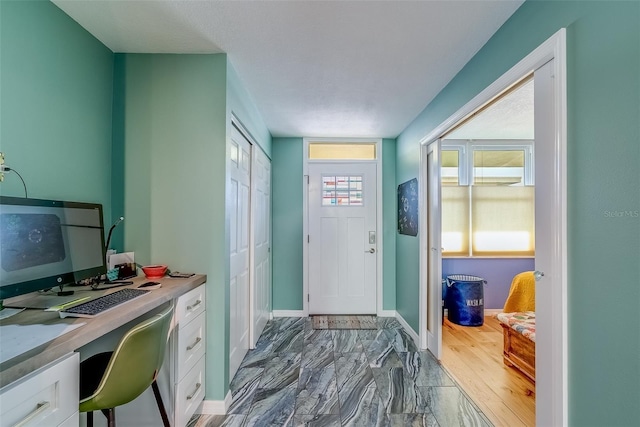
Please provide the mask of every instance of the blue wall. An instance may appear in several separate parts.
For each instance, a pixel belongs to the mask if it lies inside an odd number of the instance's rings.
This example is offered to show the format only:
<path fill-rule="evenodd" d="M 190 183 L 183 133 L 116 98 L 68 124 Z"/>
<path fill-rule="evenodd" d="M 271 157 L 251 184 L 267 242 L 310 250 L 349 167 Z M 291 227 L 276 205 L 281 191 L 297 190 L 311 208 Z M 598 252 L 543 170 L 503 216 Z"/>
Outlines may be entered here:
<path fill-rule="evenodd" d="M 484 288 L 484 309 L 502 309 L 509 293 L 510 287 L 512 280 L 515 275 L 524 271 L 530 271 L 534 270 L 535 262 L 534 258 L 444 258 L 442 264 L 442 274 L 444 279 L 447 275 L 458 274 L 462 274 L 478 276 L 486 280 L 487 284 Z"/>
<path fill-rule="evenodd" d="M 6 164 L 19 172 L 26 182 L 30 197 L 103 203 L 106 224 L 111 222 L 111 130 L 113 62 L 113 53 L 49 1 L 0 1 L 0 150 L 6 154 Z M 1 195 L 23 196 L 24 192 L 21 181 L 14 173 L 8 173 L 0 186 Z"/>
<path fill-rule="evenodd" d="M 397 161 L 397 183 L 418 175 L 419 139 L 427 134 L 562 27 L 567 27 L 568 133 L 568 310 L 569 422 L 577 426 L 635 426 L 640 416 L 640 321 L 627 322 L 621 328 L 618 313 L 636 313 L 640 297 L 640 219 L 635 213 L 640 211 L 640 177 L 638 170 L 640 155 L 640 3 L 619 1 L 530 1 L 524 3 L 479 52 L 398 138 Z M 398 239 L 397 309 L 413 328 L 418 327 L 418 242 L 401 235 Z"/>

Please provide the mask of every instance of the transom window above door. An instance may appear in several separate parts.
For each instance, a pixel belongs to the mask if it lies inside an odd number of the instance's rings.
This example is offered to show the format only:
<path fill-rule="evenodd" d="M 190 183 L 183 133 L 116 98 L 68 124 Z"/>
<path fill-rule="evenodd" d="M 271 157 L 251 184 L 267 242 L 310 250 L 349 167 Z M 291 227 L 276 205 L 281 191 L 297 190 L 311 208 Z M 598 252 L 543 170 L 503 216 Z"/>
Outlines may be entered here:
<path fill-rule="evenodd" d="M 375 143 L 331 143 L 309 142 L 308 155 L 309 160 L 376 160 L 377 156 Z"/>

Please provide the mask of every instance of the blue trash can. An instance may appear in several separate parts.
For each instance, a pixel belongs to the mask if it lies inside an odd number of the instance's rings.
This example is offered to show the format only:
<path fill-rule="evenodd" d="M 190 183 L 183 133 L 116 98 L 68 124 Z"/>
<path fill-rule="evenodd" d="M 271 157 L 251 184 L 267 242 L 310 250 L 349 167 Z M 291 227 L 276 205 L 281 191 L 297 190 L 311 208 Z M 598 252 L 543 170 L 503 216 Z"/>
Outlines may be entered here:
<path fill-rule="evenodd" d="M 448 275 L 447 280 L 446 305 L 448 309 L 448 319 L 454 323 L 465 326 L 479 326 L 483 325 L 484 319 L 484 285 L 487 282 L 482 278 L 476 276 L 466 275 Z"/>

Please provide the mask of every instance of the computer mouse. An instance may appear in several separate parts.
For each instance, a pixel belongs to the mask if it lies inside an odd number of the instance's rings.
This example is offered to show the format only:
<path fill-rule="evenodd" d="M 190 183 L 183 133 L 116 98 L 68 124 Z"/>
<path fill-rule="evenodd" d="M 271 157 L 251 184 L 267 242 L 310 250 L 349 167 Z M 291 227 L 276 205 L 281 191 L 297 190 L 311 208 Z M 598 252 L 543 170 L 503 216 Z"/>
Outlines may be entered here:
<path fill-rule="evenodd" d="M 149 281 L 151 282 L 146 282 L 138 286 L 138 288 L 146 289 L 150 290 L 157 289 L 161 287 L 161 283 L 157 282 L 155 282 Z"/>

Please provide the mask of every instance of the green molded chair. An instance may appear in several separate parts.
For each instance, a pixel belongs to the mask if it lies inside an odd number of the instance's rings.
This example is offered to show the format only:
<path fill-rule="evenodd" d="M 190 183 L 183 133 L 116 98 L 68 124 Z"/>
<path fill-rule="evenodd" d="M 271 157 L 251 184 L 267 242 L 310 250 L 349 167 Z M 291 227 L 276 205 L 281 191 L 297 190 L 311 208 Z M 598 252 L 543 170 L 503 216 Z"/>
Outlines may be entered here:
<path fill-rule="evenodd" d="M 115 407 L 125 404 L 135 399 L 151 385 L 165 427 L 170 426 L 166 411 L 162 402 L 156 379 L 163 361 L 174 307 L 170 308 L 142 322 L 128 331 L 120 341 L 115 351 L 102 353 L 93 356 L 80 363 L 80 412 L 87 412 L 87 427 L 93 427 L 93 411 L 100 410 L 107 417 L 108 427 L 115 427 Z"/>

